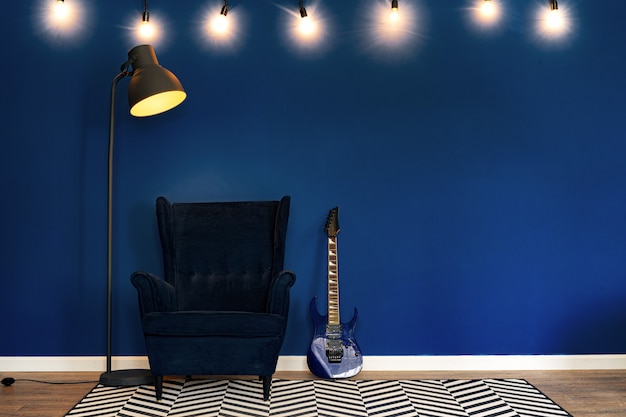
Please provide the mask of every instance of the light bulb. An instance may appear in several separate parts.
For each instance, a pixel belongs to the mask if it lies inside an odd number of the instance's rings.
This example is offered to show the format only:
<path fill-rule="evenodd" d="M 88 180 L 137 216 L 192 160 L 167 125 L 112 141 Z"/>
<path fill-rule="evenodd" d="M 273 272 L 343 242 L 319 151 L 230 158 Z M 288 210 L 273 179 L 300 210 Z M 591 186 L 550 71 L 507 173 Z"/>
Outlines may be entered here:
<path fill-rule="evenodd" d="M 69 14 L 69 9 L 66 4 L 62 1 L 57 1 L 55 4 L 54 9 L 54 13 L 55 19 L 59 22 L 61 22 L 67 19 Z"/>
<path fill-rule="evenodd" d="M 480 7 L 480 11 L 483 16 L 487 18 L 492 17 L 495 13 L 495 7 L 492 1 L 490 0 L 484 0 L 481 5 Z"/>
<path fill-rule="evenodd" d="M 548 28 L 553 31 L 558 31 L 562 29 L 564 24 L 562 16 L 558 9 L 551 9 L 547 14 L 546 19 L 546 23 Z"/>
<path fill-rule="evenodd" d="M 154 28 L 150 22 L 148 21 L 142 21 L 138 29 L 140 37 L 145 40 L 152 38 L 154 34 Z"/>
<path fill-rule="evenodd" d="M 397 21 L 399 17 L 398 8 L 398 0 L 392 0 L 391 5 L 391 19 L 395 21 L 396 19 Z"/>
<path fill-rule="evenodd" d="M 212 19 L 211 26 L 212 30 L 216 33 L 222 34 L 226 32 L 227 31 L 229 26 L 228 23 L 228 19 L 225 14 L 219 14 Z"/>
<path fill-rule="evenodd" d="M 299 25 L 299 29 L 301 34 L 307 36 L 308 36 L 312 35 L 315 29 L 315 26 L 313 21 L 307 16 L 303 17 L 301 17 Z"/>

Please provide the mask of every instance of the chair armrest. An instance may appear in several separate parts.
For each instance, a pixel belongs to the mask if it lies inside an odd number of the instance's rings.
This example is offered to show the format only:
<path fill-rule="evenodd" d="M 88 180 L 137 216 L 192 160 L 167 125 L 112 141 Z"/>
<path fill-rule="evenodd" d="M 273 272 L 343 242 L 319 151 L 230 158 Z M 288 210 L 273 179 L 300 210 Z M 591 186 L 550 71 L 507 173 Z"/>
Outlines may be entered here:
<path fill-rule="evenodd" d="M 140 311 L 142 316 L 148 313 L 174 311 L 176 306 L 175 290 L 173 286 L 157 276 L 146 272 L 139 271 L 132 274 L 131 278 L 131 282 L 138 292 Z"/>
<path fill-rule="evenodd" d="M 270 288 L 268 303 L 268 313 L 273 314 L 277 314 L 287 318 L 289 307 L 289 299 L 290 289 L 295 282 L 296 278 L 294 272 L 287 270 L 283 270 L 275 277 Z"/>

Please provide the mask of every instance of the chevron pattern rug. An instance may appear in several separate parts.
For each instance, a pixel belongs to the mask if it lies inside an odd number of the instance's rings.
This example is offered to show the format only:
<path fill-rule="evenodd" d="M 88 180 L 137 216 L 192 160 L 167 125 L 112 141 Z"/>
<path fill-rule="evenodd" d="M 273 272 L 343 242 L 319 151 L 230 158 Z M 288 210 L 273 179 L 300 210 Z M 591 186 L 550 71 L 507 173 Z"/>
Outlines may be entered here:
<path fill-rule="evenodd" d="M 250 380 L 194 380 L 174 379 L 164 381 L 163 398 L 159 403 L 155 399 L 154 386 L 119 388 L 97 386 L 79 403 L 71 409 L 65 417 L 101 417 L 192 416 L 215 417 L 255 416 L 274 417 L 364 417 L 368 416 L 455 417 L 459 416 L 472 417 L 573 417 L 525 380 L 515 379 L 452 380 L 273 380 L 270 401 L 262 401 L 262 385 L 260 381 Z"/>

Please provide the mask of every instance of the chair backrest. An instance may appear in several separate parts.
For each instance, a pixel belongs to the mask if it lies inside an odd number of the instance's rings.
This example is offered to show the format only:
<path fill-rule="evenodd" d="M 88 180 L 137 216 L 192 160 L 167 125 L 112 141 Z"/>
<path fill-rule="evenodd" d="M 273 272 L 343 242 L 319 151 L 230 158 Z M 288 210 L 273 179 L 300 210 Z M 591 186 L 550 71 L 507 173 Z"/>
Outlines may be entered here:
<path fill-rule="evenodd" d="M 279 201 L 218 202 L 204 203 L 171 203 L 164 197 L 157 198 L 157 218 L 163 252 L 165 280 L 176 288 L 177 306 L 179 311 L 207 310 L 265 312 L 267 308 L 267 295 L 273 277 L 283 269 L 286 236 L 290 202 L 290 196 L 285 196 Z"/>

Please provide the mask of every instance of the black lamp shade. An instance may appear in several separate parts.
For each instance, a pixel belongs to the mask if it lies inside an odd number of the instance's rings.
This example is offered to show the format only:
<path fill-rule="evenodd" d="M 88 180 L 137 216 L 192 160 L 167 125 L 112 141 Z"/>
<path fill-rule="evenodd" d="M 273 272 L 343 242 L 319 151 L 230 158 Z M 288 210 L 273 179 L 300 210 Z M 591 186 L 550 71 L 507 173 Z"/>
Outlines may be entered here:
<path fill-rule="evenodd" d="M 128 87 L 128 97 L 131 115 L 138 117 L 150 116 L 162 113 L 176 107 L 185 100 L 186 94 L 180 82 L 172 72 L 159 65 L 154 49 L 151 45 L 139 45 L 129 51 L 128 55 L 132 62 L 133 74 Z"/>

